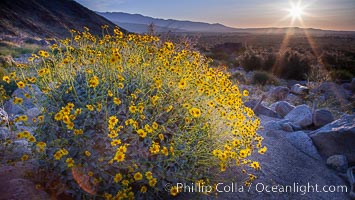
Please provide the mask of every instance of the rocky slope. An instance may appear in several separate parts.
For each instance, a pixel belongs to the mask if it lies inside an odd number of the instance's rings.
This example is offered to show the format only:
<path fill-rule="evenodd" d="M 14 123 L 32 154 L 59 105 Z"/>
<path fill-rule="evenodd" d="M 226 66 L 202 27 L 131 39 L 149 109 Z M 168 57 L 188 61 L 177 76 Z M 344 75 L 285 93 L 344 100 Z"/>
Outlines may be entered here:
<path fill-rule="evenodd" d="M 108 25 L 111 27 L 117 26 L 111 22 L 72 0 L 15 0 L 17 1 L 9 0 L 0 0 L 0 35 L 7 35 L 25 37 L 57 37 L 61 38 L 70 35 L 69 30 L 71 29 L 82 30 L 84 26 L 88 27 L 93 34 L 99 34 L 102 32 L 101 25 Z"/>

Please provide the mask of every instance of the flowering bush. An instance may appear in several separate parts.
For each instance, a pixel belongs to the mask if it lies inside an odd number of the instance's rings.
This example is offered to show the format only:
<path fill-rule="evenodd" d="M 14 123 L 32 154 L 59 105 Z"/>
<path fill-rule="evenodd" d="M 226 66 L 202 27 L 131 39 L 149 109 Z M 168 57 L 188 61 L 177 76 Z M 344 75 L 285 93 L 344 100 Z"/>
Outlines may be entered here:
<path fill-rule="evenodd" d="M 260 122 L 251 109 L 243 106 L 242 99 L 249 94 L 245 90 L 242 95 L 237 86 L 232 84 L 228 75 L 216 69 L 209 68 L 209 61 L 198 53 L 169 42 L 162 42 L 157 37 L 146 35 L 123 35 L 116 27 L 113 34 L 104 34 L 103 38 L 97 38 L 91 35 L 88 30 L 82 32 L 72 31 L 73 37 L 51 47 L 52 52 L 42 51 L 30 58 L 30 66 L 18 68 L 16 81 L 19 89 L 35 82 L 44 94 L 41 105 L 46 109 L 34 136 L 21 134 L 18 138 L 28 138 L 36 151 L 36 157 L 43 169 L 57 175 L 67 184 L 68 189 L 77 196 L 103 197 L 107 199 L 118 198 L 152 198 L 166 194 L 164 187 L 165 183 L 194 182 L 213 184 L 216 180 L 218 173 L 225 171 L 228 166 L 242 166 L 243 171 L 250 168 L 259 169 L 259 164 L 247 158 L 254 152 L 264 153 L 267 149 L 261 145 L 262 138 L 256 134 Z M 174 187 L 168 195 L 177 195 L 180 191 Z M 245 184 L 249 184 L 256 177 L 251 174 Z"/>

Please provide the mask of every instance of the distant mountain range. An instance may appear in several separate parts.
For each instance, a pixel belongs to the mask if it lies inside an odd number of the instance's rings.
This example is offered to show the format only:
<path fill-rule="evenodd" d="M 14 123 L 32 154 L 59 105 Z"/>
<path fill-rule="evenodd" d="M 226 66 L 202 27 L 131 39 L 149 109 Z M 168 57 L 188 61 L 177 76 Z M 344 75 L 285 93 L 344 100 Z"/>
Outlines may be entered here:
<path fill-rule="evenodd" d="M 138 33 L 143 33 L 148 31 L 148 24 L 149 26 L 152 22 L 157 32 L 165 32 L 169 31 L 178 32 L 234 32 L 239 29 L 237 29 L 225 26 L 217 23 L 213 24 L 201 22 L 184 21 L 169 19 L 162 19 L 154 18 L 137 14 L 131 14 L 120 12 L 98 12 L 96 13 L 106 18 L 119 26 L 124 28 L 130 31 Z"/>
<path fill-rule="evenodd" d="M 111 21 L 119 26 L 124 28 L 129 31 L 139 33 L 143 33 L 148 32 L 148 27 L 150 24 L 154 24 L 155 30 L 157 32 L 190 32 L 227 33 L 231 33 L 235 32 L 240 33 L 268 34 L 283 34 L 287 32 L 294 34 L 302 34 L 306 31 L 310 34 L 322 34 L 320 35 L 329 34 L 354 34 L 355 32 L 345 31 L 333 31 L 317 29 L 309 28 L 300 28 L 296 27 L 286 28 L 277 28 L 273 27 L 269 28 L 234 28 L 230 27 L 217 23 L 213 24 L 201 22 L 184 21 L 171 19 L 162 19 L 145 16 L 138 14 L 132 14 L 121 12 L 95 12 L 102 16 Z"/>
<path fill-rule="evenodd" d="M 99 34 L 102 32 L 101 25 L 107 24 L 111 27 L 115 26 L 112 22 L 99 15 L 76 2 L 72 0 L 0 0 L 0 34 L 21 37 L 57 37 L 62 38 L 70 35 L 69 29 L 82 30 L 84 26 L 89 27 L 92 34 Z"/>

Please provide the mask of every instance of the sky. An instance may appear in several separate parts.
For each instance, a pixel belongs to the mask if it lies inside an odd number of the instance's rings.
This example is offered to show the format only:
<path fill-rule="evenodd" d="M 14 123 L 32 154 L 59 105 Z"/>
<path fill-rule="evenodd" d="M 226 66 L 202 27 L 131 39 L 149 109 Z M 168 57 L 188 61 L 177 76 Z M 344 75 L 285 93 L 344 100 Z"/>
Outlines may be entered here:
<path fill-rule="evenodd" d="M 317 28 L 329 30 L 350 30 L 355 31 L 355 0 L 259 0 L 76 0 L 77 2 L 94 11 L 109 12 L 124 12 L 134 14 L 140 14 L 152 17 L 165 19 L 188 20 L 193 21 L 213 23 L 220 23 L 230 27 L 241 28 L 283 27 L 294 26 L 308 28 Z M 290 16 L 290 11 L 292 7 L 299 7 L 301 11 L 301 16 Z"/>

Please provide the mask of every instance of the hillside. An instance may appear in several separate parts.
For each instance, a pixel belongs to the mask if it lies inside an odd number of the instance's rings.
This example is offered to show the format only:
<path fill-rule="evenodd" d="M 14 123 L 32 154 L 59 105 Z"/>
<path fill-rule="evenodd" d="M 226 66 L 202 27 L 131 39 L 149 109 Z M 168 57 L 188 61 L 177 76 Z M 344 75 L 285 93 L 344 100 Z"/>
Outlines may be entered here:
<path fill-rule="evenodd" d="M 0 35 L 8 35 L 20 37 L 60 37 L 70 36 L 69 30 L 71 29 L 82 30 L 84 26 L 88 27 L 93 34 L 101 34 L 101 25 L 107 24 L 111 27 L 116 26 L 111 22 L 76 2 L 72 0 L 15 0 L 0 0 Z"/>

